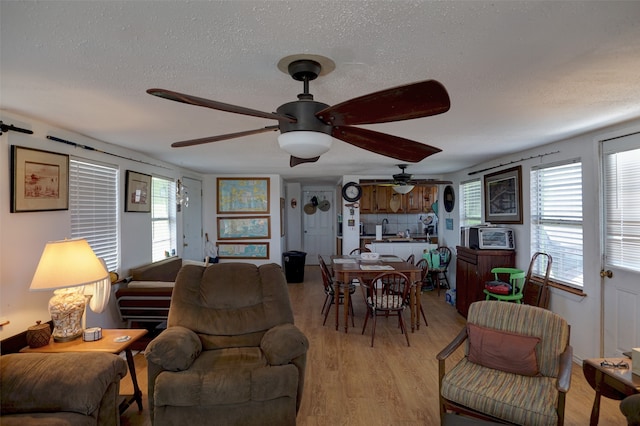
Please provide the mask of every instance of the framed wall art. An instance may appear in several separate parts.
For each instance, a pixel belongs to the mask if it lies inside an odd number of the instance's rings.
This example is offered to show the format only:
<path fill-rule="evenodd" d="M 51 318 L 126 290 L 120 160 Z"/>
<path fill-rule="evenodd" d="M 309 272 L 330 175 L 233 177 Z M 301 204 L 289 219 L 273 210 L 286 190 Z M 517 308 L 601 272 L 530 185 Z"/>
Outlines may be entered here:
<path fill-rule="evenodd" d="M 485 221 L 492 223 L 505 224 L 523 224 L 522 203 L 522 185 L 521 166 L 517 166 L 509 169 L 494 173 L 488 174 L 484 176 L 485 197 Z"/>
<path fill-rule="evenodd" d="M 218 229 L 218 240 L 237 239 L 270 239 L 270 216 L 248 216 L 246 217 L 217 217 Z"/>
<path fill-rule="evenodd" d="M 125 206 L 125 212 L 138 212 L 149 213 L 151 210 L 151 183 L 152 177 L 149 175 L 127 170 L 126 175 Z"/>
<path fill-rule="evenodd" d="M 29 212 L 40 211 L 69 210 L 69 156 L 67 155 L 11 145 L 11 212 Z"/>
<path fill-rule="evenodd" d="M 226 258 L 229 259 L 269 259 L 269 242 L 217 242 L 218 253 L 218 257 L 222 259 Z"/>
<path fill-rule="evenodd" d="M 269 178 L 217 178 L 217 214 L 252 213 L 269 213 Z"/>

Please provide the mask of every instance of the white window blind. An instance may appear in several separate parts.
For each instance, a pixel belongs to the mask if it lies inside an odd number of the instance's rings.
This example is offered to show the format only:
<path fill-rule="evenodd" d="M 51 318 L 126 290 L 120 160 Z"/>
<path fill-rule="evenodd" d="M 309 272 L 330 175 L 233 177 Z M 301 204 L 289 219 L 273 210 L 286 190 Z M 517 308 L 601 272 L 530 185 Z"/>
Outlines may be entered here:
<path fill-rule="evenodd" d="M 176 254 L 175 250 L 176 246 L 176 214 L 175 183 L 171 180 L 158 177 L 152 177 L 152 261 L 157 261 Z"/>
<path fill-rule="evenodd" d="M 606 242 L 607 264 L 640 272 L 640 149 L 609 154 L 605 156 L 604 178 L 607 197 L 605 201 L 606 215 Z"/>
<path fill-rule="evenodd" d="M 107 265 L 108 270 L 113 271 L 117 270 L 119 266 L 118 194 L 118 169 L 110 166 L 71 159 L 70 163 L 69 186 L 69 199 L 71 222 L 71 238 L 82 238 L 86 239 L 98 257 L 103 258 Z"/>
<path fill-rule="evenodd" d="M 572 163 L 535 168 L 531 172 L 531 247 L 532 253 L 540 251 L 551 255 L 553 260 L 551 278 L 555 281 L 578 287 L 583 287 L 583 223 L 582 200 L 582 166 L 580 161 Z M 544 275 L 544 271 L 538 270 L 535 274 Z M 538 262 L 541 269 L 543 262 Z"/>
<path fill-rule="evenodd" d="M 461 227 L 477 225 L 481 223 L 481 193 L 482 187 L 481 182 L 478 178 L 474 180 L 461 183 L 459 192 L 461 200 L 460 203 L 460 221 Z"/>

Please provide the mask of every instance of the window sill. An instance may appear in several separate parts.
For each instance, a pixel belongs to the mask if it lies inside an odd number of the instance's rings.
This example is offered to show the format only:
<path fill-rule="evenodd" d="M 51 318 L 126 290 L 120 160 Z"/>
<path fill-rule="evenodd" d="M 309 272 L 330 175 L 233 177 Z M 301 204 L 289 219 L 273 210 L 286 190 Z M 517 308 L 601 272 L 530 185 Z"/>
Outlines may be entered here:
<path fill-rule="evenodd" d="M 548 285 L 550 287 L 563 291 L 568 292 L 568 293 L 582 297 L 587 297 L 587 294 L 585 293 L 580 289 L 570 286 L 549 280 Z"/>

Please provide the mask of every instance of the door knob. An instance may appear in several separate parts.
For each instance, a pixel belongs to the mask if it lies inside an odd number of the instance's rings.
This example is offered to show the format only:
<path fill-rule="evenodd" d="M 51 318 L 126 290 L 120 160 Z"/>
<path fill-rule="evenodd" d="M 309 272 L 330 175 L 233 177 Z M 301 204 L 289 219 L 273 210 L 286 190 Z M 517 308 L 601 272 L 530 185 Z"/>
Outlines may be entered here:
<path fill-rule="evenodd" d="M 610 270 L 601 270 L 600 272 L 600 276 L 603 278 L 612 278 L 613 276 L 613 272 Z"/>

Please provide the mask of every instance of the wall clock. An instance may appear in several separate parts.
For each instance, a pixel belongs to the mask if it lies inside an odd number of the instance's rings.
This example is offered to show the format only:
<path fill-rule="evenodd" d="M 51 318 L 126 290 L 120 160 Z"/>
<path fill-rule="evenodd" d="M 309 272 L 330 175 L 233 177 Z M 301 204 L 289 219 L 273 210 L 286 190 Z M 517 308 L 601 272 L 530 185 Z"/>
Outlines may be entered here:
<path fill-rule="evenodd" d="M 450 212 L 453 211 L 455 204 L 455 196 L 454 189 L 451 185 L 447 185 L 444 190 L 444 205 L 446 212 Z"/>
<path fill-rule="evenodd" d="M 361 198 L 362 194 L 362 189 L 360 185 L 354 182 L 348 182 L 343 186 L 342 191 L 342 195 L 345 200 L 351 202 L 356 202 Z"/>

